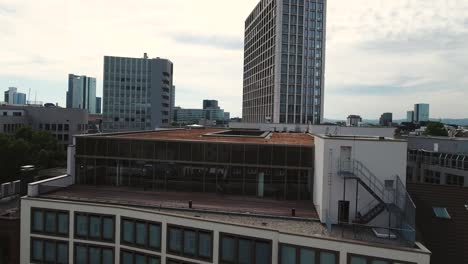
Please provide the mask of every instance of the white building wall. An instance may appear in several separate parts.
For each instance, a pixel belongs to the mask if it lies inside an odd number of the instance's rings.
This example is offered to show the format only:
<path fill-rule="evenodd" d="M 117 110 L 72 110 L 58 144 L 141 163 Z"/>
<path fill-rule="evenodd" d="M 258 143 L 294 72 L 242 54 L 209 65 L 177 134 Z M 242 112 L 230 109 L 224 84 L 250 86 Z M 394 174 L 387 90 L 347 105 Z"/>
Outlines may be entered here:
<path fill-rule="evenodd" d="M 383 184 L 385 180 L 394 180 L 397 174 L 405 185 L 406 180 L 407 144 L 405 141 L 393 140 L 361 140 L 339 139 L 320 136 L 315 136 L 315 181 L 318 185 L 314 185 L 314 201 L 317 205 L 318 211 L 321 221 L 324 222 L 324 215 L 328 210 L 333 223 L 337 223 L 338 219 L 338 201 L 343 200 L 344 181 L 338 173 L 338 164 L 340 157 L 341 146 L 352 147 L 351 158 L 363 163 Z M 349 210 L 350 221 L 356 214 L 356 181 L 347 179 L 346 183 L 345 200 L 350 201 L 350 212 Z M 370 202 L 374 199 L 363 187 L 359 187 L 358 192 L 358 211 L 361 206 Z M 327 180 L 331 174 L 331 181 Z M 330 200 L 330 203 L 324 203 Z"/>
<path fill-rule="evenodd" d="M 310 234 L 298 234 L 286 233 L 267 228 L 255 227 L 188 217 L 142 209 L 121 206 L 103 205 L 65 201 L 49 200 L 37 198 L 23 198 L 21 202 L 21 263 L 29 263 L 30 255 L 30 218 L 31 207 L 65 210 L 69 211 L 70 219 L 69 238 L 61 238 L 49 236 L 33 235 L 33 236 L 65 241 L 69 241 L 69 262 L 73 263 L 74 250 L 73 246 L 74 242 L 78 242 L 115 247 L 114 256 L 115 263 L 120 263 L 120 248 L 126 248 L 161 256 L 161 263 L 165 264 L 166 250 L 166 224 L 173 224 L 213 231 L 213 263 L 218 263 L 219 243 L 219 233 L 221 232 L 244 236 L 267 239 L 272 241 L 272 264 L 278 264 L 278 251 L 279 243 L 283 243 L 328 250 L 339 251 L 339 264 L 347 264 L 346 254 L 350 253 L 411 262 L 419 264 L 429 264 L 430 252 L 421 245 L 416 249 L 379 246 L 357 241 L 341 240 Z M 161 253 L 127 247 L 120 245 L 120 216 L 157 222 L 161 222 Z M 115 243 L 106 243 L 74 239 L 74 211 L 102 214 L 115 215 L 116 223 Z M 171 255 L 166 256 L 189 261 L 193 263 L 203 264 L 207 262 Z"/>

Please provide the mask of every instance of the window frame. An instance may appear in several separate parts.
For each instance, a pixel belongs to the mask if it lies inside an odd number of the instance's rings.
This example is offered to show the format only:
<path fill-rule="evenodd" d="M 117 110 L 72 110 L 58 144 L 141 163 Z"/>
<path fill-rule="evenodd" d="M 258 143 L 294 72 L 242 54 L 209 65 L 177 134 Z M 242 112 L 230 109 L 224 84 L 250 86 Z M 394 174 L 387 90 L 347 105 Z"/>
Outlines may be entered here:
<path fill-rule="evenodd" d="M 116 237 L 116 219 L 115 215 L 101 214 L 92 213 L 75 211 L 74 214 L 74 239 L 83 240 L 95 241 L 100 242 L 115 243 Z M 100 236 L 99 238 L 92 237 L 90 234 L 90 218 L 92 217 L 96 217 L 100 218 L 101 225 Z M 77 218 L 79 215 L 84 216 L 87 218 L 87 235 L 85 236 L 78 235 L 77 230 L 78 228 L 77 223 Z M 111 239 L 105 239 L 103 235 L 104 233 L 104 218 L 111 218 L 113 222 L 113 238 Z"/>
<path fill-rule="evenodd" d="M 76 251 L 77 246 L 81 246 L 86 247 L 86 259 L 88 264 L 89 262 L 90 256 L 89 252 L 89 248 L 92 247 L 94 247 L 100 249 L 100 257 L 101 255 L 100 263 L 103 263 L 103 255 L 102 253 L 103 249 L 107 249 L 112 251 L 112 260 L 114 264 L 115 262 L 115 247 L 110 246 L 106 246 L 95 244 L 85 243 L 79 242 L 75 242 L 73 245 L 73 263 L 77 263 L 77 249 Z"/>
<path fill-rule="evenodd" d="M 126 253 L 132 254 L 133 258 L 133 263 L 136 263 L 136 254 L 139 254 L 145 256 L 146 262 L 146 263 L 150 263 L 148 261 L 149 258 L 154 258 L 159 259 L 160 264 L 162 263 L 162 257 L 159 255 L 150 254 L 143 252 L 131 250 L 125 248 L 121 248 L 120 251 L 120 264 L 123 264 L 123 254 Z M 115 260 L 114 261 L 115 263 Z"/>
<path fill-rule="evenodd" d="M 121 216 L 120 219 L 120 244 L 129 247 L 140 249 L 149 250 L 157 252 L 161 252 L 162 244 L 162 223 L 160 222 L 146 220 L 127 217 Z M 138 223 L 142 223 L 146 225 L 147 234 L 146 239 L 146 246 L 143 246 L 136 243 L 136 236 L 137 238 L 136 229 L 136 224 Z M 150 241 L 149 226 L 152 225 L 159 225 L 160 230 L 159 237 L 159 248 L 155 248 L 150 246 Z M 124 242 L 123 235 L 124 227 L 123 222 L 125 221 L 129 221 L 133 222 L 133 239 L 134 243 L 129 243 L 125 241 Z"/>
<path fill-rule="evenodd" d="M 255 245 L 255 242 L 265 242 L 269 245 L 270 249 L 270 251 L 268 263 L 272 264 L 273 258 L 273 241 L 268 239 L 255 237 L 246 236 L 228 233 L 223 232 L 219 232 L 219 236 L 218 259 L 218 263 L 223 264 L 237 264 L 239 263 L 238 254 L 239 243 L 239 239 L 249 240 L 251 241 L 253 245 Z M 223 238 L 225 236 L 234 239 L 235 239 L 235 251 L 237 255 L 234 257 L 236 258 L 234 262 L 230 262 L 222 260 L 222 256 Z M 254 247 L 251 248 L 254 248 L 254 249 L 251 253 L 251 263 L 255 263 L 256 254 Z"/>
<path fill-rule="evenodd" d="M 58 244 L 65 244 L 67 247 L 68 252 L 67 253 L 67 262 L 65 263 L 69 263 L 70 251 L 69 245 L 69 241 L 63 240 L 57 240 L 45 238 L 37 237 L 32 236 L 31 238 L 30 236 L 30 254 L 29 259 L 31 263 L 41 264 L 44 263 L 49 263 L 47 264 L 55 263 L 59 264 L 61 262 L 57 262 L 58 254 Z M 33 257 L 33 245 L 35 240 L 39 240 L 43 243 L 42 250 L 43 261 L 34 260 Z M 45 244 L 46 242 L 50 242 L 54 243 L 55 249 L 55 262 L 49 262 L 45 260 L 46 251 L 45 248 Z"/>
<path fill-rule="evenodd" d="M 403 261 L 393 259 L 389 259 L 378 257 L 363 255 L 356 254 L 352 253 L 347 253 L 347 262 L 345 263 L 350 264 L 351 262 L 351 257 L 356 257 L 365 258 L 367 263 L 367 264 L 371 264 L 373 260 L 374 261 L 385 261 L 389 263 L 389 264 L 393 264 L 396 262 L 399 264 L 416 264 L 418 263 Z"/>
<path fill-rule="evenodd" d="M 184 226 L 171 224 L 166 224 L 166 253 L 171 255 L 176 256 L 209 262 L 213 262 L 214 248 L 214 232 L 210 230 L 202 229 L 191 227 Z M 200 233 L 205 233 L 210 235 L 211 249 L 211 253 L 209 258 L 205 257 L 199 255 L 199 249 Z M 170 249 L 170 229 L 172 228 L 177 229 L 182 231 L 182 235 L 181 252 L 175 252 Z M 185 231 L 195 232 L 196 239 L 195 244 L 195 254 L 191 255 L 184 253 L 185 239 Z"/>
<path fill-rule="evenodd" d="M 278 264 L 282 264 L 281 260 L 282 258 L 282 247 L 285 246 L 291 247 L 295 248 L 296 252 L 296 264 L 300 264 L 300 250 L 302 249 L 311 250 L 315 252 L 315 263 L 320 263 L 320 253 L 324 252 L 325 253 L 331 253 L 335 255 L 335 264 L 339 264 L 340 262 L 340 252 L 338 251 L 326 249 L 317 248 L 305 246 L 291 244 L 287 243 L 283 243 L 279 242 L 278 245 Z"/>
<path fill-rule="evenodd" d="M 70 233 L 70 212 L 66 210 L 49 209 L 36 207 L 31 207 L 30 210 L 31 217 L 29 218 L 31 219 L 30 226 L 30 233 L 33 234 L 44 235 L 64 238 L 68 238 Z M 45 231 L 46 223 L 46 213 L 54 213 L 55 215 L 55 224 L 54 228 L 57 232 L 49 232 Z M 59 233 L 58 228 L 59 230 L 59 214 L 66 214 L 68 217 L 68 229 L 66 234 L 62 233 Z M 36 211 L 42 211 L 42 231 L 38 231 L 34 230 L 34 212 Z"/>

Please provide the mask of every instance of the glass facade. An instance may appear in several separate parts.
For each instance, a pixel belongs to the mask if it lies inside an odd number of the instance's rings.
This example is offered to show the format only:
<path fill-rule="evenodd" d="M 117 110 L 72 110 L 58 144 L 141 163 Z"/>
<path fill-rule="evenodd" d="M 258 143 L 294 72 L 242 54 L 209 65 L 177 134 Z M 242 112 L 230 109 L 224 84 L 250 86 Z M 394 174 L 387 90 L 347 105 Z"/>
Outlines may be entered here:
<path fill-rule="evenodd" d="M 232 234 L 220 233 L 220 250 L 219 263 L 240 264 L 250 263 L 253 264 L 266 264 L 271 263 L 272 259 L 272 248 L 271 241 L 250 237 L 244 237 Z"/>
<path fill-rule="evenodd" d="M 69 213 L 66 211 L 62 211 L 46 209 L 38 208 L 32 208 L 31 213 L 32 217 L 31 224 L 31 233 L 39 234 L 43 234 L 55 236 L 68 236 L 69 232 Z"/>
<path fill-rule="evenodd" d="M 338 264 L 339 256 L 339 252 L 313 248 L 299 246 L 286 244 L 280 244 L 279 251 L 279 264 Z"/>
<path fill-rule="evenodd" d="M 180 226 L 168 225 L 167 250 L 170 254 L 184 256 L 182 257 L 192 258 L 210 261 L 212 260 L 213 242 L 213 233 L 210 231 L 202 230 Z"/>
<path fill-rule="evenodd" d="M 74 263 L 79 264 L 114 264 L 114 249 L 110 247 L 105 247 L 96 245 L 79 243 L 75 243 L 74 248 L 75 253 L 74 258 Z"/>
<path fill-rule="evenodd" d="M 109 139 L 102 137 L 78 137 L 76 143 L 76 166 L 77 184 L 141 187 L 147 190 L 163 191 L 168 190 L 202 192 L 215 192 L 229 194 L 238 194 L 277 199 L 300 200 L 307 200 L 311 199 L 314 152 L 313 146 L 235 144 L 223 143 L 175 142 L 116 139 Z"/>
<path fill-rule="evenodd" d="M 113 242 L 115 239 L 115 221 L 114 216 L 92 214 L 81 212 L 75 212 L 75 237 L 81 239 Z"/>
<path fill-rule="evenodd" d="M 69 263 L 68 252 L 68 242 L 63 241 L 44 239 L 32 237 L 31 242 L 31 263 L 51 263 L 64 264 Z"/>
<path fill-rule="evenodd" d="M 144 248 L 146 249 L 160 251 L 161 247 L 161 224 L 159 223 L 140 220 L 133 219 L 129 218 L 121 218 L 121 244 L 122 244 L 134 247 Z"/>
<path fill-rule="evenodd" d="M 159 264 L 161 263 L 160 258 L 161 257 L 153 255 L 145 254 L 140 252 L 124 250 L 121 250 L 120 256 L 121 260 L 120 263 L 123 264 Z"/>

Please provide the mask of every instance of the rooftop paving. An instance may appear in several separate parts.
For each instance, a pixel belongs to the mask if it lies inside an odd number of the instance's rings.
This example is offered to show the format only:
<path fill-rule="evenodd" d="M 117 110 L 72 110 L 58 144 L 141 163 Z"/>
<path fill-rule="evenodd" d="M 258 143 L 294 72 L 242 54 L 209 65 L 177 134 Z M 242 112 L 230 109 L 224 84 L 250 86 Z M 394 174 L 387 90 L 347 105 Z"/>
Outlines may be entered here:
<path fill-rule="evenodd" d="M 204 128 L 200 129 L 182 129 L 166 130 L 142 132 L 112 134 L 102 135 L 103 137 L 116 138 L 138 139 L 155 140 L 169 140 L 192 141 L 222 142 L 241 143 L 266 144 L 298 145 L 308 145 L 312 146 L 314 142 L 314 138 L 312 135 L 304 133 L 287 133 L 271 132 L 265 137 L 254 137 L 247 135 L 243 136 L 242 134 L 228 136 L 221 134 L 217 135 L 212 133 L 218 133 L 228 130 L 223 128 Z"/>

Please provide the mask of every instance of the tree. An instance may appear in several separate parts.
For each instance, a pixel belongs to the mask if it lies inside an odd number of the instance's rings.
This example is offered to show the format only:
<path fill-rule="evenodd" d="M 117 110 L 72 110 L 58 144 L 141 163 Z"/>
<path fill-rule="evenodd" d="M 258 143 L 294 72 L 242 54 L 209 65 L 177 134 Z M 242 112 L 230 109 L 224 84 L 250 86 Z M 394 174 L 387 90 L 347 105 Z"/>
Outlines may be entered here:
<path fill-rule="evenodd" d="M 38 168 L 49 168 L 54 167 L 66 160 L 66 153 L 62 150 L 61 150 L 57 139 L 48 132 L 44 131 L 36 131 L 29 127 L 23 127 L 18 130 L 14 136 L 0 134 L 0 183 L 11 181 L 19 179 L 20 171 L 20 167 L 24 165 L 34 165 Z"/>
<path fill-rule="evenodd" d="M 425 134 L 429 136 L 442 136 L 447 137 L 448 135 L 448 133 L 443 124 L 439 122 L 428 122 Z"/>

